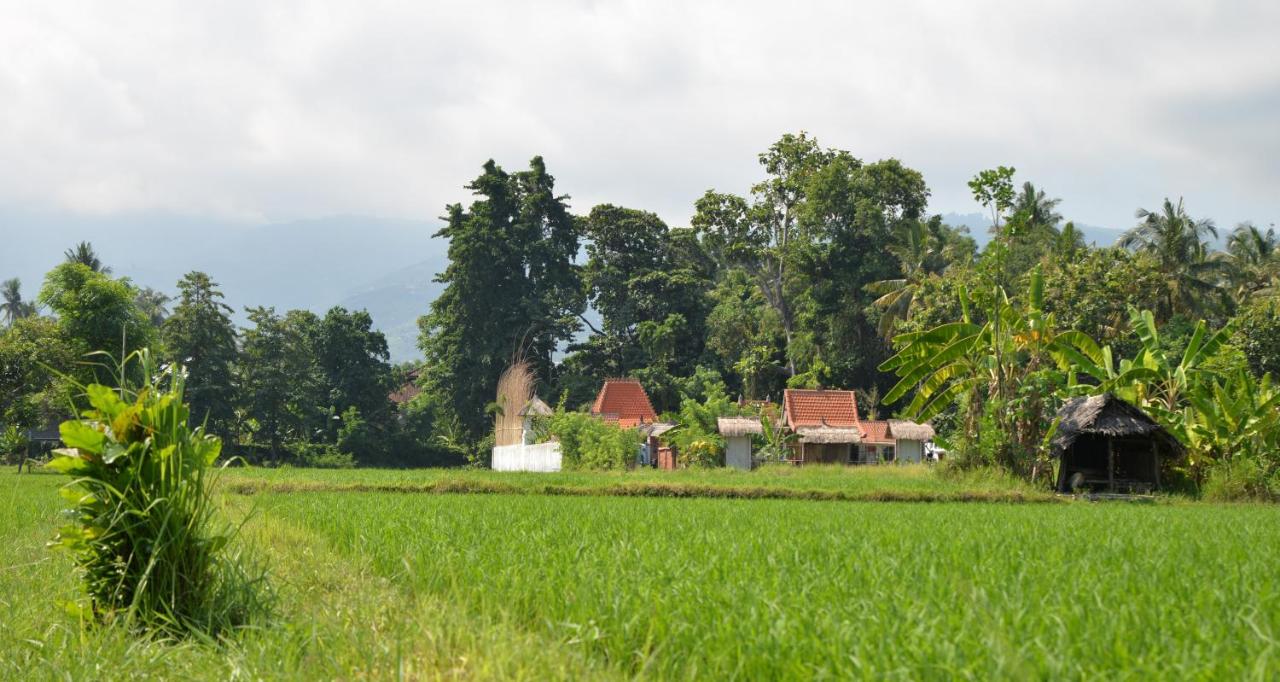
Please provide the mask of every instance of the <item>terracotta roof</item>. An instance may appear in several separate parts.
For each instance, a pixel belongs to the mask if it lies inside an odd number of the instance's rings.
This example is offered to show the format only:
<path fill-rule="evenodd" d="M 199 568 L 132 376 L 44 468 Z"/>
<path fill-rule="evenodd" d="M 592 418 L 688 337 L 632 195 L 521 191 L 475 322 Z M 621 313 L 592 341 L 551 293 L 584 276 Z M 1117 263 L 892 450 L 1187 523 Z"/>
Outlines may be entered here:
<path fill-rule="evenodd" d="M 876 420 L 872 421 L 864 420 L 860 422 L 864 434 L 863 443 L 892 444 L 896 440 L 890 435 L 889 428 L 889 422 L 885 420 Z"/>
<path fill-rule="evenodd" d="M 389 399 L 398 405 L 410 402 L 422 392 L 420 387 L 412 381 L 407 383 L 389 395 Z"/>
<path fill-rule="evenodd" d="M 793 430 L 800 427 L 815 426 L 858 428 L 859 423 L 854 392 L 842 390 L 808 389 L 786 389 L 784 393 L 784 409 L 787 425 Z"/>
<path fill-rule="evenodd" d="M 602 416 L 609 421 L 616 421 L 621 427 L 632 427 L 644 422 L 654 422 L 658 417 L 648 397 L 640 383 L 633 379 L 607 379 L 602 387 L 591 409 L 591 414 Z"/>

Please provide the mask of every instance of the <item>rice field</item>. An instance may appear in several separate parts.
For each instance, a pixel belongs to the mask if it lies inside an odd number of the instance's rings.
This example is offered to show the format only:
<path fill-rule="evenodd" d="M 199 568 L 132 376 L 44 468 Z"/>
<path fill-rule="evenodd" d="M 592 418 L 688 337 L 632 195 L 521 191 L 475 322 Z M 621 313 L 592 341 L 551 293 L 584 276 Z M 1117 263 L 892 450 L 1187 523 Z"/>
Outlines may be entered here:
<path fill-rule="evenodd" d="M 1280 669 L 1280 508 L 1257 505 L 1070 503 L 1054 504 L 869 502 L 838 499 L 753 499 L 597 494 L 537 494 L 538 483 L 477 472 L 462 478 L 512 486 L 501 494 L 433 494 L 419 489 L 447 474 L 410 472 L 274 472 L 228 475 L 227 513 L 249 518 L 243 540 L 271 565 L 278 607 L 274 621 L 225 643 L 140 641 L 108 628 L 83 628 L 56 606 L 76 590 L 65 558 L 45 551 L 61 505 L 54 476 L 0 476 L 0 679 L 149 677 L 301 679 L 552 678 L 732 679 L 965 678 L 1275 679 Z M 748 480 L 752 486 L 793 491 L 963 485 L 902 471 L 903 481 L 816 481 L 813 473 Z M 637 482 L 565 473 L 553 484 L 591 489 Z M 675 482 L 722 487 L 742 484 L 710 472 Z M 236 493 L 232 482 L 259 482 Z"/>

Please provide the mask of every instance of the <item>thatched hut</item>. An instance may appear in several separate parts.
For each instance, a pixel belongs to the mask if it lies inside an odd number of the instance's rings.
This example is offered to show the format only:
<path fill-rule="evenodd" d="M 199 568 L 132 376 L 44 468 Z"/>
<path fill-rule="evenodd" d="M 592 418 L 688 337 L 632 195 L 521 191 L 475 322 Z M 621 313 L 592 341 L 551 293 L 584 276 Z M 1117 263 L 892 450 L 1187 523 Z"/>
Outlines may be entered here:
<path fill-rule="evenodd" d="M 752 446 L 752 436 L 763 434 L 761 419 L 753 417 L 722 417 L 717 419 L 717 427 L 720 434 L 724 437 L 726 444 L 726 466 L 742 470 L 749 470 L 753 467 Z"/>
<path fill-rule="evenodd" d="M 1060 492 L 1095 491 L 1141 493 L 1159 489 L 1161 463 L 1168 459 L 1181 457 L 1185 450 L 1172 434 L 1137 407 L 1109 393 L 1097 396 L 1077 398 L 1066 403 L 1059 412 L 1060 423 L 1051 444 L 1051 455 L 1060 460 L 1056 487 Z"/>

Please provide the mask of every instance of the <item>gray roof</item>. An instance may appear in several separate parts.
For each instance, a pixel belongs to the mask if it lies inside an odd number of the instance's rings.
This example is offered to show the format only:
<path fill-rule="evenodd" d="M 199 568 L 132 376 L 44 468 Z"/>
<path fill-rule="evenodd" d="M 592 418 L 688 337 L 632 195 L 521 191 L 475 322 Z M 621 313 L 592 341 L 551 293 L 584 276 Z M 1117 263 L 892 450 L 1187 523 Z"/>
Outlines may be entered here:
<path fill-rule="evenodd" d="M 554 412 L 546 403 L 536 396 L 532 398 L 518 414 L 518 416 L 552 416 Z"/>
<path fill-rule="evenodd" d="M 1185 448 L 1172 434 L 1137 407 L 1109 393 L 1096 396 L 1075 398 L 1067 402 L 1058 412 L 1060 422 L 1051 444 L 1051 455 L 1057 457 L 1070 447 L 1079 436 L 1088 434 L 1112 437 L 1147 437 L 1165 445 L 1175 454 L 1181 454 Z"/>
<path fill-rule="evenodd" d="M 759 435 L 763 433 L 762 425 L 759 418 L 747 417 L 722 417 L 717 419 L 717 427 L 720 434 L 727 437 L 754 435 Z"/>
<path fill-rule="evenodd" d="M 802 427 L 795 429 L 801 443 L 814 443 L 818 444 L 831 443 L 860 443 L 862 439 L 862 431 L 857 428 L 823 427 Z"/>

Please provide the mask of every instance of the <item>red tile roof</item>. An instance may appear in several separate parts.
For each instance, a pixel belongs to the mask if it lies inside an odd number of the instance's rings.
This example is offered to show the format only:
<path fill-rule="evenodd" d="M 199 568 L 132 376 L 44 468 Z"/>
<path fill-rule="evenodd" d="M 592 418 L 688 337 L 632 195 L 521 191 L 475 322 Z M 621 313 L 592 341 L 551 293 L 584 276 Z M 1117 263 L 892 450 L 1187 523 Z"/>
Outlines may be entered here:
<path fill-rule="evenodd" d="M 891 444 L 895 443 L 895 439 L 890 436 L 889 429 L 889 422 L 886 420 L 877 420 L 873 421 L 864 420 L 860 422 L 864 434 L 863 443 Z"/>
<path fill-rule="evenodd" d="M 603 416 L 607 421 L 616 421 L 622 427 L 633 427 L 640 423 L 656 421 L 657 415 L 646 393 L 640 383 L 633 379 L 610 379 L 605 381 L 591 409 L 591 414 Z"/>
<path fill-rule="evenodd" d="M 854 391 L 816 389 L 785 389 L 784 394 L 784 408 L 787 424 L 791 429 L 808 426 L 852 427 L 856 429 L 859 425 Z"/>

